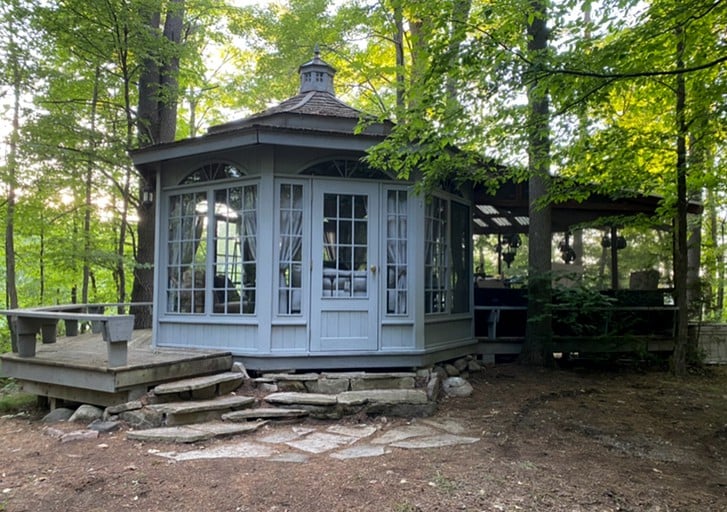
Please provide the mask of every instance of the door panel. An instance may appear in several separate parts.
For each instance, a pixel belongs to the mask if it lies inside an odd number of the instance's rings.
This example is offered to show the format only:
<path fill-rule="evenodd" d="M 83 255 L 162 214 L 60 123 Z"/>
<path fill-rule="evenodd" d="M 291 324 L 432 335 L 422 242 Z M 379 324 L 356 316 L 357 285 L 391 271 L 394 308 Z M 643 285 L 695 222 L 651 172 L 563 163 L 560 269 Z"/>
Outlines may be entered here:
<path fill-rule="evenodd" d="M 325 182 L 314 185 L 312 242 L 313 246 L 311 339 L 311 351 L 329 351 L 376 350 L 378 346 L 378 272 L 378 186 L 374 184 Z"/>

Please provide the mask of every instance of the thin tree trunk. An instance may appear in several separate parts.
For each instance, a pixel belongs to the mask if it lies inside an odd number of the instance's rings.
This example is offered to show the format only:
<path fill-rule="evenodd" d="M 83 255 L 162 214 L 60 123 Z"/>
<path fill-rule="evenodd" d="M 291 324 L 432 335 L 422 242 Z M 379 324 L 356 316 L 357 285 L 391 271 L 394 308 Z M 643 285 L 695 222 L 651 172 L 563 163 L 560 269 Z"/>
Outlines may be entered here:
<path fill-rule="evenodd" d="M 20 108 L 22 80 L 20 66 L 15 51 L 10 51 L 10 65 L 13 72 L 13 110 L 11 130 L 8 147 L 6 180 L 7 192 L 5 234 L 6 303 L 9 308 L 13 309 L 18 307 L 17 283 L 14 239 L 15 229 L 15 222 L 16 200 L 15 196 L 17 185 L 17 162 L 20 122 Z M 15 335 L 15 327 L 10 321 L 12 351 L 17 352 L 17 343 Z M 12 41 L 10 46 L 17 51 Z"/>
<path fill-rule="evenodd" d="M 84 242 L 83 261 L 83 272 L 81 298 L 81 302 L 85 304 L 89 303 L 89 282 L 91 270 L 91 263 L 90 259 L 91 251 L 91 219 L 93 207 L 92 200 L 93 170 L 93 164 L 90 160 L 87 165 L 85 179 L 85 200 L 83 238 Z M 97 107 L 99 92 L 100 68 L 97 67 L 95 72 L 91 106 L 90 132 L 91 136 L 89 152 L 94 155 L 96 148 L 96 123 Z"/>
<path fill-rule="evenodd" d="M 677 316 L 677 331 L 674 350 L 672 371 L 677 375 L 685 375 L 687 368 L 688 344 L 688 305 L 687 282 L 688 263 L 687 258 L 687 157 L 686 88 L 684 75 L 680 72 L 676 77 L 676 121 L 677 127 L 676 158 L 677 209 L 674 224 L 674 270 L 675 298 L 678 309 Z M 678 70 L 684 69 L 684 54 L 685 48 L 684 35 L 681 29 L 677 29 L 677 61 L 676 66 Z"/>
<path fill-rule="evenodd" d="M 405 107 L 405 80 L 404 71 L 405 67 L 404 54 L 404 32 L 402 0 L 394 0 L 393 4 L 394 8 L 394 17 L 395 29 L 394 40 L 396 55 L 396 104 L 398 109 L 401 110 Z"/>
<path fill-rule="evenodd" d="M 528 129 L 529 205 L 528 257 L 528 303 L 526 335 L 519 361 L 524 364 L 543 365 L 553 356 L 550 348 L 552 335 L 551 328 L 551 206 L 542 202 L 548 193 L 550 178 L 549 174 L 550 146 L 549 123 L 549 103 L 547 91 L 542 88 L 537 76 L 529 73 L 528 98 L 529 112 Z M 528 23 L 527 28 L 529 53 L 533 63 L 533 72 L 537 73 L 537 65 L 544 60 L 548 45 L 548 30 L 546 24 L 546 7 L 545 0 L 531 0 L 531 19 Z"/>

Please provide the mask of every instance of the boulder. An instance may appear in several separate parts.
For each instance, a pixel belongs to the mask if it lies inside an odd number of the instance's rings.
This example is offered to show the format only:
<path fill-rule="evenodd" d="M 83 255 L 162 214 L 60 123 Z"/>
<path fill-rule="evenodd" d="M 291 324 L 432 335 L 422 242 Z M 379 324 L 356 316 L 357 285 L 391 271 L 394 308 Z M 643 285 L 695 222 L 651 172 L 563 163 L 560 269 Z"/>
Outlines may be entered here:
<path fill-rule="evenodd" d="M 465 380 L 459 377 L 451 377 L 442 382 L 442 387 L 445 394 L 452 397 L 466 397 L 471 395 L 473 391 L 471 384 Z"/>

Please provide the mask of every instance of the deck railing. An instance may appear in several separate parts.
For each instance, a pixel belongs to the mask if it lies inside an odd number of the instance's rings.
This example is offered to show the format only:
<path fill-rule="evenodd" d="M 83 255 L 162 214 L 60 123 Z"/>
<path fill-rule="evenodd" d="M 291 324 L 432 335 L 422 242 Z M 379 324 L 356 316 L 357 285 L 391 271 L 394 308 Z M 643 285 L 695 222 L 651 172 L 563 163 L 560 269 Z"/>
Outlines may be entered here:
<path fill-rule="evenodd" d="M 80 322 L 90 322 L 92 332 L 101 333 L 103 340 L 107 343 L 108 365 L 111 368 L 126 366 L 128 362 L 128 343 L 131 339 L 134 323 L 134 315 L 117 313 L 132 307 L 151 307 L 151 303 L 105 303 L 101 304 L 71 304 L 2 310 L 0 313 L 7 316 L 15 336 L 18 356 L 28 358 L 35 357 L 37 337 L 40 333 L 41 342 L 47 344 L 56 342 L 59 321 L 63 319 L 65 326 L 65 335 L 70 336 L 78 336 Z M 105 314 L 113 310 L 114 314 Z"/>

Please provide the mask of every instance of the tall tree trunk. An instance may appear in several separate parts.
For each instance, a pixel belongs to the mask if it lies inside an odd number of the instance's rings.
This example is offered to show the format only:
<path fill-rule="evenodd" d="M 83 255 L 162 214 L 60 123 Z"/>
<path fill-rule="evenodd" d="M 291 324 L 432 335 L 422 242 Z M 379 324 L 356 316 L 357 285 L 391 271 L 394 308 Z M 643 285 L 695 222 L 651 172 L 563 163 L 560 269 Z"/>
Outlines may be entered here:
<path fill-rule="evenodd" d="M 176 132 L 178 87 L 178 77 L 180 58 L 181 38 L 183 27 L 184 0 L 170 0 L 166 16 L 163 34 L 164 40 L 170 44 L 171 51 L 167 55 L 160 68 L 160 88 L 161 96 L 159 103 L 159 142 L 169 142 L 174 141 Z"/>
<path fill-rule="evenodd" d="M 138 140 L 141 147 L 156 143 L 173 141 L 175 136 L 178 87 L 177 78 L 179 67 L 179 50 L 183 28 L 184 0 L 172 0 L 167 11 L 161 44 L 174 45 L 171 51 L 163 52 L 163 57 L 152 52 L 144 62 L 139 84 Z M 135 256 L 134 277 L 131 299 L 133 303 L 153 302 L 153 282 L 155 207 L 139 202 L 137 232 L 137 243 Z M 151 328 L 152 321 L 151 310 L 146 307 L 134 307 L 131 311 L 135 316 L 135 328 Z M 149 187 L 155 188 L 153 170 L 141 175 L 139 181 L 139 190 Z M 161 22 L 161 14 L 157 11 L 148 14 L 150 31 L 157 33 Z"/>
<path fill-rule="evenodd" d="M 685 375 L 687 368 L 687 359 L 689 348 L 688 332 L 687 255 L 688 246 L 687 239 L 688 228 L 687 223 L 687 150 L 686 93 L 685 78 L 682 72 L 676 75 L 676 129 L 677 134 L 676 149 L 676 158 L 677 209 L 674 224 L 674 269 L 675 301 L 678 308 L 677 319 L 677 328 L 672 369 L 676 375 Z M 681 29 L 677 29 L 677 39 L 676 64 L 677 70 L 684 70 L 684 55 L 685 47 L 684 34 Z"/>
<path fill-rule="evenodd" d="M 89 283 L 91 271 L 91 220 L 93 207 L 92 198 L 93 172 L 93 164 L 90 159 L 86 167 L 85 184 L 85 193 L 84 216 L 83 239 L 84 243 L 83 260 L 81 302 L 85 304 L 89 302 Z M 95 71 L 91 107 L 90 129 L 91 137 L 89 150 L 90 154 L 95 154 L 96 148 L 96 120 L 99 91 L 100 69 L 97 67 Z"/>
<path fill-rule="evenodd" d="M 5 236 L 6 295 L 6 306 L 13 309 L 18 307 L 17 281 L 14 238 L 15 230 L 15 221 L 17 178 L 17 163 L 20 121 L 20 106 L 22 91 L 22 75 L 16 52 L 17 48 L 11 41 L 11 47 L 14 51 L 9 52 L 10 64 L 13 74 L 13 110 L 11 130 L 8 147 L 6 181 L 7 190 Z M 17 344 L 15 334 L 15 326 L 10 323 L 12 351 L 17 352 Z"/>
<path fill-rule="evenodd" d="M 549 131 L 549 101 L 547 92 L 540 83 L 538 76 L 538 64 L 545 60 L 548 44 L 546 0 L 532 0 L 530 18 L 527 27 L 529 56 L 533 65 L 529 74 L 528 97 L 529 116 L 528 123 L 528 156 L 530 204 L 529 208 L 528 253 L 528 303 L 526 337 L 519 359 L 523 364 L 544 365 L 552 355 L 550 348 L 552 335 L 551 328 L 551 206 L 543 202 L 549 191 L 550 136 Z"/>

